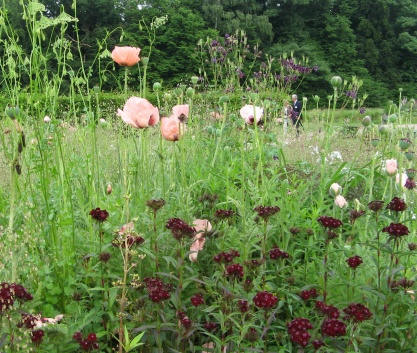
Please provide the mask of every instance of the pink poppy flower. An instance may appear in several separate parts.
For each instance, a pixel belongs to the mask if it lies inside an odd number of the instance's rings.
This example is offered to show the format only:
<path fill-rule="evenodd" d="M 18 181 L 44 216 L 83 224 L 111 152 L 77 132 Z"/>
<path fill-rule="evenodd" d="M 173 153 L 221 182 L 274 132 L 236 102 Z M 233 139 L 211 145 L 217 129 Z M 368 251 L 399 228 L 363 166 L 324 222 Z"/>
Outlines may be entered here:
<path fill-rule="evenodd" d="M 189 112 L 189 108 L 188 104 L 183 104 L 185 105 L 177 105 L 172 108 L 173 114 L 173 116 L 179 119 L 181 119 L 188 118 Z"/>
<path fill-rule="evenodd" d="M 347 207 L 348 203 L 345 198 L 341 195 L 337 195 L 335 198 L 334 202 L 336 206 L 340 207 L 341 208 Z"/>
<path fill-rule="evenodd" d="M 197 232 L 195 238 L 195 239 L 190 248 L 191 253 L 192 252 L 189 256 L 190 261 L 192 262 L 196 262 L 197 260 L 198 252 L 204 249 L 205 240 L 204 236 L 207 231 L 211 231 L 212 227 L 212 226 L 208 220 L 205 220 L 197 219 L 193 221 L 193 225 Z"/>
<path fill-rule="evenodd" d="M 117 115 L 121 117 L 124 122 L 136 128 L 145 128 L 149 126 L 153 126 L 159 122 L 159 111 L 157 107 L 155 107 L 145 99 L 136 97 L 130 97 L 126 102 L 123 110 L 118 109 L 118 113 Z"/>
<path fill-rule="evenodd" d="M 125 233 L 129 234 L 134 231 L 134 223 L 132 222 L 130 222 L 124 225 L 123 225 L 119 231 L 119 235 L 124 235 Z"/>
<path fill-rule="evenodd" d="M 116 46 L 112 52 L 111 56 L 113 60 L 117 63 L 122 66 L 133 66 L 139 62 L 140 60 L 139 55 L 141 50 L 140 48 L 132 47 L 124 46 L 126 47 L 120 47 Z"/>
<path fill-rule="evenodd" d="M 245 120 L 247 124 L 251 125 L 256 121 L 257 124 L 260 121 L 263 114 L 263 110 L 259 107 L 251 105 L 245 105 L 240 109 L 240 113 L 241 117 Z"/>
<path fill-rule="evenodd" d="M 180 138 L 180 121 L 176 117 L 172 115 L 171 117 L 167 118 L 165 117 L 161 119 L 161 133 L 163 138 L 169 141 L 178 141 Z"/>
<path fill-rule="evenodd" d="M 387 175 L 392 176 L 396 173 L 398 168 L 397 165 L 397 160 L 395 159 L 388 159 L 390 160 L 386 160 L 385 170 Z"/>

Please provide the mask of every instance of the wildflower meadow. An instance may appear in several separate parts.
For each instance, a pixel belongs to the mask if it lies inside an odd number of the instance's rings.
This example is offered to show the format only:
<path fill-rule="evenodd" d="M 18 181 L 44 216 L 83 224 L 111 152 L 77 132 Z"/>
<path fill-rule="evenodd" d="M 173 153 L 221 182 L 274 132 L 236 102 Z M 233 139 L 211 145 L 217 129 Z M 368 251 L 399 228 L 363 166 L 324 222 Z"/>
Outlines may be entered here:
<path fill-rule="evenodd" d="M 379 108 L 366 108 L 367 94 L 359 77 L 328 76 L 328 96 L 303 97 L 298 87 L 303 80 L 320 72 L 320 67 L 289 52 L 262 60 L 261 48 L 248 48 L 244 30 L 194 43 L 201 65 L 178 85 L 171 86 L 148 80 L 151 47 L 145 57 L 140 42 L 117 45 L 103 52 L 98 50 L 94 64 L 103 83 L 116 67 L 118 88 L 108 92 L 98 84 L 90 85 L 91 75 L 81 59 L 70 58 L 70 46 L 80 48 L 81 42 L 76 36 L 70 44 L 65 34 L 69 26 L 77 26 L 77 19 L 63 12 L 58 17 L 45 20 L 43 4 L 30 0 L 23 16 L 32 46 L 31 52 L 22 51 L 15 31 L 8 24 L 6 12 L 1 14 L 0 35 L 6 53 L 0 60 L 2 78 L 0 132 L 0 353 L 141 352 L 163 353 L 214 352 L 311 353 L 315 352 L 408 353 L 417 352 L 416 272 L 417 268 L 416 178 L 415 151 L 417 124 L 415 99 L 406 99 L 400 86 L 395 93 L 396 99 Z M 163 16 L 141 24 L 148 29 L 148 41 L 153 44 L 160 26 L 169 26 Z M 52 58 L 59 70 L 51 74 L 46 63 Z M 55 30 L 53 40 L 43 35 L 49 26 Z M 77 72 L 72 69 L 71 60 L 79 60 Z M 133 75 L 141 83 L 132 88 Z"/>

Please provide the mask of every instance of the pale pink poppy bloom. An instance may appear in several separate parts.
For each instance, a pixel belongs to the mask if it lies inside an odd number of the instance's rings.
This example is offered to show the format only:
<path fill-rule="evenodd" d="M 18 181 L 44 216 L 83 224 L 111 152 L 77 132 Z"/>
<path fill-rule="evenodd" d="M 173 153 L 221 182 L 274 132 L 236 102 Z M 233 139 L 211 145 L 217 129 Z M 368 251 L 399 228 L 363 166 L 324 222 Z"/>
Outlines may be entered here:
<path fill-rule="evenodd" d="M 183 104 L 185 105 L 177 105 L 172 108 L 173 114 L 173 116 L 179 119 L 183 119 L 188 118 L 189 112 L 189 108 L 188 104 Z"/>
<path fill-rule="evenodd" d="M 400 177 L 401 179 L 401 185 L 404 189 L 405 187 L 406 181 L 408 177 L 407 174 L 403 173 L 401 174 L 396 174 L 396 184 L 399 185 L 400 183 Z"/>
<path fill-rule="evenodd" d="M 398 168 L 397 164 L 397 160 L 395 159 L 388 159 L 390 160 L 386 160 L 385 169 L 387 175 L 392 176 L 396 173 Z"/>
<path fill-rule="evenodd" d="M 120 47 L 116 46 L 112 52 L 111 56 L 113 60 L 117 63 L 122 66 L 133 66 L 139 62 L 140 60 L 139 55 L 141 50 L 140 48 L 132 47 L 124 46 L 126 47 Z"/>
<path fill-rule="evenodd" d="M 37 320 L 35 322 L 35 327 L 37 328 L 41 328 L 49 324 L 56 324 L 60 322 L 58 321 L 61 321 L 64 316 L 64 315 L 61 314 L 56 316 L 55 318 L 42 318 L 40 314 L 36 316 Z"/>
<path fill-rule="evenodd" d="M 205 237 L 204 236 L 207 231 L 211 231 L 212 227 L 211 223 L 207 220 L 196 219 L 195 221 L 194 219 L 193 225 L 197 232 L 194 241 L 191 246 L 190 249 L 191 252 L 189 256 L 189 260 L 192 262 L 196 262 L 197 261 L 198 253 L 199 251 L 203 250 L 205 242 Z"/>
<path fill-rule="evenodd" d="M 246 121 L 246 123 L 251 125 L 256 121 L 257 124 L 261 119 L 263 114 L 263 110 L 259 107 L 251 105 L 244 105 L 240 110 L 240 114 L 242 118 Z"/>
<path fill-rule="evenodd" d="M 132 222 L 126 223 L 128 224 L 123 225 L 119 231 L 119 235 L 122 235 L 126 233 L 129 234 L 134 231 L 134 223 Z"/>
<path fill-rule="evenodd" d="M 136 128 L 144 128 L 155 125 L 159 122 L 159 112 L 158 108 L 153 106 L 150 102 L 143 98 L 131 97 L 126 102 L 123 110 L 118 109 L 118 113 L 117 115 L 121 117 L 124 122 Z"/>
<path fill-rule="evenodd" d="M 336 206 L 341 207 L 339 208 L 343 208 L 347 207 L 348 203 L 345 198 L 341 195 L 337 195 L 335 198 L 334 202 Z"/>
<path fill-rule="evenodd" d="M 51 122 L 51 118 L 49 116 L 45 116 L 43 120 L 44 120 L 45 123 L 50 123 Z"/>
<path fill-rule="evenodd" d="M 181 138 L 180 129 L 180 123 L 179 119 L 172 115 L 171 117 L 167 118 L 165 117 L 161 119 L 161 133 L 163 138 L 169 141 L 177 141 Z"/>

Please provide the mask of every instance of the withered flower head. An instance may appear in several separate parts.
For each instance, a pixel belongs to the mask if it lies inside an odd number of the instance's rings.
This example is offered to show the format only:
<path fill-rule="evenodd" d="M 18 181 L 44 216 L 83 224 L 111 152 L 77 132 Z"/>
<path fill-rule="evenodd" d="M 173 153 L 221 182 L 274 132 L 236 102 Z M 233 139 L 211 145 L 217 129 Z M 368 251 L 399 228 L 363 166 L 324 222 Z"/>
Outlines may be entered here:
<path fill-rule="evenodd" d="M 149 207 L 154 211 L 156 212 L 157 211 L 161 208 L 166 204 L 165 200 L 161 198 L 162 199 L 153 199 L 149 200 L 146 202 L 148 207 Z"/>

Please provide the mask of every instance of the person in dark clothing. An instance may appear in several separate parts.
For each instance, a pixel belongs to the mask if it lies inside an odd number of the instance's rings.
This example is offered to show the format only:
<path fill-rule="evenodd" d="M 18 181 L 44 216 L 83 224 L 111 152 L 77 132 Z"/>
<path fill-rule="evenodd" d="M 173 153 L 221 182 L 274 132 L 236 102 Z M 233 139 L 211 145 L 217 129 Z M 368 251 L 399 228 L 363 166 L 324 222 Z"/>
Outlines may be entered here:
<path fill-rule="evenodd" d="M 301 101 L 299 101 L 297 95 L 293 94 L 292 97 L 293 104 L 292 105 L 292 115 L 291 117 L 293 124 L 296 128 L 296 133 L 298 137 L 300 132 L 299 130 L 301 126 L 302 127 L 303 127 L 302 122 L 302 111 L 303 105 Z"/>

